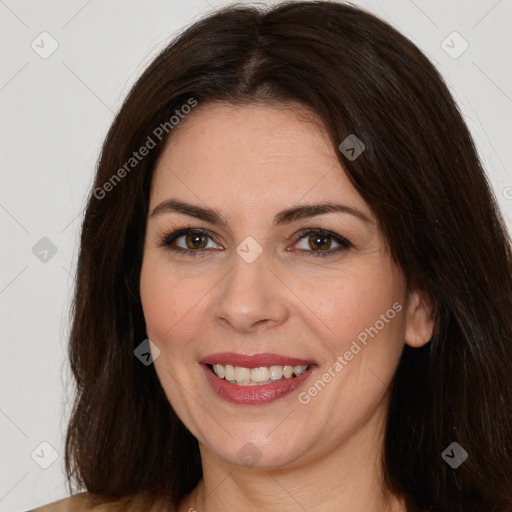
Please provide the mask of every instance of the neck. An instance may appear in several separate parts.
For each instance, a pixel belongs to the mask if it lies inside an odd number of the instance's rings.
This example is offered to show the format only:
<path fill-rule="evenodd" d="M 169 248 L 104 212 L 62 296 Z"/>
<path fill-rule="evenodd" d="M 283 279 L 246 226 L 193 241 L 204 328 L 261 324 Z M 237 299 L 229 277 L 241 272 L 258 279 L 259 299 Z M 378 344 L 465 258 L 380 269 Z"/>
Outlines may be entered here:
<path fill-rule="evenodd" d="M 219 512 L 227 510 L 243 510 L 247 512 L 278 510 L 282 512 L 325 512 L 334 510 L 341 512 L 407 512 L 403 500 L 392 495 L 384 486 L 381 465 L 381 456 L 383 443 L 384 421 L 376 424 L 374 418 L 336 449 L 301 463 L 296 462 L 276 469 L 262 469 L 231 464 L 218 457 L 204 446 L 200 445 L 203 470 L 203 478 L 193 492 L 183 500 L 179 512 L 186 512 L 193 508 L 198 512 Z"/>

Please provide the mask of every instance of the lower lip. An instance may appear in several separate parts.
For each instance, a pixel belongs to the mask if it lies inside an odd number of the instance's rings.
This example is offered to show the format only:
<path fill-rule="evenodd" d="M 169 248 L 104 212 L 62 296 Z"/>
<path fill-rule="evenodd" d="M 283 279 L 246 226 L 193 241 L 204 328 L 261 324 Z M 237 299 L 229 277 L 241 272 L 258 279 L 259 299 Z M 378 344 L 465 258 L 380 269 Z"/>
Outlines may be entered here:
<path fill-rule="evenodd" d="M 219 396 L 232 403 L 241 404 L 263 404 L 273 402 L 290 394 L 302 384 L 314 371 L 315 367 L 312 365 L 303 373 L 300 376 L 291 378 L 283 378 L 274 382 L 264 385 L 242 386 L 230 383 L 230 382 L 217 376 L 207 364 L 201 364 L 207 380 L 211 387 Z"/>

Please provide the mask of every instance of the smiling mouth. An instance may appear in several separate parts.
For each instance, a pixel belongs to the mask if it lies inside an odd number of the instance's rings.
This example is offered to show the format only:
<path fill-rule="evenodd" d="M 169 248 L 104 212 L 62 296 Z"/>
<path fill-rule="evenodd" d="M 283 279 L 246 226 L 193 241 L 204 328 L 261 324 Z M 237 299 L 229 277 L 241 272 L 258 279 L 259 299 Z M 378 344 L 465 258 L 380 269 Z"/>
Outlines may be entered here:
<path fill-rule="evenodd" d="M 300 365 L 296 366 L 286 365 L 281 365 L 263 366 L 252 368 L 231 365 L 213 364 L 207 365 L 216 376 L 233 384 L 241 386 L 260 386 L 270 384 L 274 382 L 295 378 L 301 375 L 309 369 L 312 365 Z"/>

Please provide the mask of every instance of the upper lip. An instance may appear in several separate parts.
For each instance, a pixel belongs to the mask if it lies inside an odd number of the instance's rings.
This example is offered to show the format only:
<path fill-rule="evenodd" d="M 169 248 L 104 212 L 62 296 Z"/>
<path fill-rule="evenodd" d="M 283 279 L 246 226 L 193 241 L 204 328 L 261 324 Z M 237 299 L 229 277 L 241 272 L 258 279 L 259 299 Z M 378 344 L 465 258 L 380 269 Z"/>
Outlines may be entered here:
<path fill-rule="evenodd" d="M 267 367 L 276 365 L 289 366 L 314 365 L 314 361 L 270 353 L 261 353 L 250 355 L 233 353 L 231 352 L 223 352 L 209 355 L 200 360 L 200 363 L 213 365 L 214 364 L 230 365 L 249 368 L 255 368 L 263 366 Z"/>

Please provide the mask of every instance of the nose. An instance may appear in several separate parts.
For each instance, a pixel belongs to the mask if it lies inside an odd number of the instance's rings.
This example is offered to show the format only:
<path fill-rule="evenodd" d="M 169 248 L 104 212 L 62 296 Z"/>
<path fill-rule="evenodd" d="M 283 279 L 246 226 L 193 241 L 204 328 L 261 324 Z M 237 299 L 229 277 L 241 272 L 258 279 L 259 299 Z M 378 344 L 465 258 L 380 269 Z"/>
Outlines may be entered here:
<path fill-rule="evenodd" d="M 213 305 L 213 313 L 216 321 L 224 327 L 234 330 L 240 333 L 249 333 L 274 328 L 284 323 L 290 314 L 287 302 L 287 289 L 271 267 L 271 263 L 263 252 L 255 261 L 248 263 L 235 252 L 231 269 L 219 285 Z"/>

